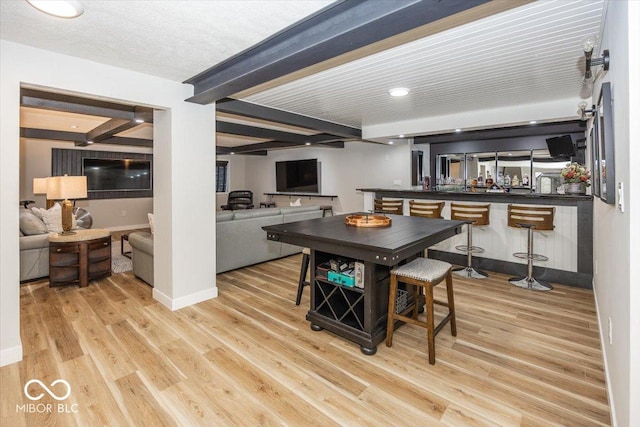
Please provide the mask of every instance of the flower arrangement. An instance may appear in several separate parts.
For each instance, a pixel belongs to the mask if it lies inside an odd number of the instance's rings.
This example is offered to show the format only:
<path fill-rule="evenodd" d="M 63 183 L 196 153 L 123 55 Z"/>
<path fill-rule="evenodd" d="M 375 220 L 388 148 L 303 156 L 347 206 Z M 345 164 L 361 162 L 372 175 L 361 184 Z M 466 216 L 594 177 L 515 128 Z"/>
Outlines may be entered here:
<path fill-rule="evenodd" d="M 561 175 L 564 179 L 564 183 L 583 183 L 587 186 L 590 186 L 590 180 L 591 176 L 590 171 L 583 166 L 575 162 L 571 163 L 568 163 L 566 167 L 561 170 Z"/>

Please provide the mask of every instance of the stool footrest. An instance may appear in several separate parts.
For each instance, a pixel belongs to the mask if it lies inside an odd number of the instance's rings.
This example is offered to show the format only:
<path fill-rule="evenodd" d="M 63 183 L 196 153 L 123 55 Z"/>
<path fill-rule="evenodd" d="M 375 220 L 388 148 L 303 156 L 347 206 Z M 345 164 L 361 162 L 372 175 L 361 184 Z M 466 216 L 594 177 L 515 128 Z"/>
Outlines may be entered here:
<path fill-rule="evenodd" d="M 512 254 L 514 255 L 512 256 L 522 259 L 524 259 L 536 261 L 548 261 L 549 258 L 543 255 L 537 254 L 531 254 L 523 252 L 517 252 Z"/>
<path fill-rule="evenodd" d="M 466 245 L 458 245 L 454 248 L 459 251 L 466 253 L 470 252 L 473 253 L 482 253 L 485 251 L 484 248 L 473 246 L 470 247 Z"/>

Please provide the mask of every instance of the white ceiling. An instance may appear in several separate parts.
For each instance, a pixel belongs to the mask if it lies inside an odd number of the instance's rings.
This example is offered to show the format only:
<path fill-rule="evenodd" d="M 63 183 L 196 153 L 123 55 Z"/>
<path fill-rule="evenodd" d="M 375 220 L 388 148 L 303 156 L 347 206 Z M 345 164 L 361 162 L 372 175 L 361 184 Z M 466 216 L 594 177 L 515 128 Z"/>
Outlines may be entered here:
<path fill-rule="evenodd" d="M 0 38 L 28 45 L 177 81 L 183 81 L 255 44 L 331 3 L 333 0 L 306 0 L 302 1 L 270 0 L 217 1 L 213 0 L 80 0 L 85 12 L 76 19 L 55 18 L 37 11 L 24 0 L 1 0 L 0 5 Z"/>
<path fill-rule="evenodd" d="M 599 36 L 605 2 L 601 0 L 541 0 L 513 9 L 259 92 L 261 88 L 240 93 L 240 99 L 356 127 L 483 109 L 490 109 L 589 96 L 591 90 L 582 83 L 584 61 L 582 43 L 586 36 Z M 1 0 L 0 5 L 0 38 L 175 80 L 182 81 L 249 47 L 281 29 L 331 3 L 327 1 L 82 1 L 86 10 L 80 18 L 67 20 L 53 18 L 36 11 L 23 0 Z M 406 98 L 390 98 L 386 89 L 397 86 L 409 87 L 411 92 Z M 217 141 L 221 145 L 234 146 L 243 144 L 240 138 L 224 136 Z M 576 115 L 577 103 L 574 109 L 566 112 L 566 116 Z"/>
<path fill-rule="evenodd" d="M 535 103 L 590 94 L 583 86 L 584 66 L 583 41 L 586 37 L 599 35 L 604 1 L 562 1 L 539 1 L 516 8 L 306 77 L 244 98 L 248 101 L 361 128 L 369 125 L 476 110 Z M 396 87 L 411 88 L 410 94 L 402 98 L 389 97 L 387 90 Z M 574 109 L 567 114 L 576 116 L 577 101 Z"/>

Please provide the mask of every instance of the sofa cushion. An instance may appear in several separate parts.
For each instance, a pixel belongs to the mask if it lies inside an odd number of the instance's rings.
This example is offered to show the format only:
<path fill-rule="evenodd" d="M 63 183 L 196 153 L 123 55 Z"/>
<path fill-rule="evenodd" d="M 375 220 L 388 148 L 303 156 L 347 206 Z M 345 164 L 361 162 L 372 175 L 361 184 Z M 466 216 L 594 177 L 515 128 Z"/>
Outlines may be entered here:
<path fill-rule="evenodd" d="M 148 254 L 153 254 L 153 249 L 154 239 L 152 234 L 148 232 L 133 232 L 129 234 L 128 241 L 131 246 L 137 250 L 139 250 Z"/>
<path fill-rule="evenodd" d="M 232 220 L 234 217 L 234 212 L 232 211 L 220 211 L 216 212 L 216 222 L 223 222 Z"/>
<path fill-rule="evenodd" d="M 26 209 L 20 209 L 19 216 L 19 227 L 22 233 L 27 236 L 32 235 L 47 234 L 47 228 L 44 222 L 36 217 L 32 212 Z"/>
<path fill-rule="evenodd" d="M 149 213 L 147 214 L 149 226 L 151 234 L 154 234 L 154 215 L 153 213 Z"/>
<path fill-rule="evenodd" d="M 320 205 L 308 205 L 310 206 L 288 207 L 284 207 L 280 209 L 282 214 L 297 213 L 307 212 L 311 211 L 315 211 L 320 209 Z"/>
<path fill-rule="evenodd" d="M 240 211 L 234 211 L 234 220 L 253 218 L 257 218 L 271 216 L 280 215 L 280 208 L 265 208 L 261 209 L 252 209 Z"/>

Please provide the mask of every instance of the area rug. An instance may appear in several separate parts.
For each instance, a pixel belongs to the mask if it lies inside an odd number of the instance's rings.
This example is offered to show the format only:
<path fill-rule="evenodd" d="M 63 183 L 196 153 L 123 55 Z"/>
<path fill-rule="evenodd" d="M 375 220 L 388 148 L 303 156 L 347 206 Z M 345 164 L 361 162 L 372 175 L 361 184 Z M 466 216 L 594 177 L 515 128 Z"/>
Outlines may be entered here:
<path fill-rule="evenodd" d="M 120 252 L 120 245 L 115 243 L 112 247 L 112 273 L 121 273 L 133 270 L 132 269 L 132 260 L 124 256 Z"/>

